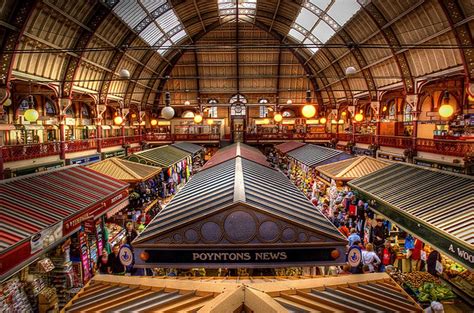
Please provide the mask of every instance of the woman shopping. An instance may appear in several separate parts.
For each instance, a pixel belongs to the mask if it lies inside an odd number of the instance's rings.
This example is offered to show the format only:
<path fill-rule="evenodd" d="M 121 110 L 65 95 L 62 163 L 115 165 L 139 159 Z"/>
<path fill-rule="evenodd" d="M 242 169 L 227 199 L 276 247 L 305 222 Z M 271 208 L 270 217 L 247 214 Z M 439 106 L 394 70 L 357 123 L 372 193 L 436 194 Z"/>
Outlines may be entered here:
<path fill-rule="evenodd" d="M 373 245 L 369 243 L 369 244 L 366 245 L 366 251 L 362 251 L 362 261 L 363 265 L 367 265 L 369 268 L 369 272 L 371 273 L 375 272 L 377 267 L 379 266 L 381 262 L 380 259 L 374 251 L 374 249 Z"/>

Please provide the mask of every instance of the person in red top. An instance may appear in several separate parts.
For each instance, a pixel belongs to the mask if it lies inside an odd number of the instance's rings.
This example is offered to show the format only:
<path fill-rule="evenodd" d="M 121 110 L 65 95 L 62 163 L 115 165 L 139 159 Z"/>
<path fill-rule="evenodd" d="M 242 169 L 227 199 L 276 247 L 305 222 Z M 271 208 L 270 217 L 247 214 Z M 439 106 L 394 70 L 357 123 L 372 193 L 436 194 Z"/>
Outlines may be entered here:
<path fill-rule="evenodd" d="M 380 248 L 378 252 L 381 263 L 380 272 L 384 272 L 386 266 L 393 265 L 394 262 L 396 258 L 396 254 L 392 247 L 391 248 L 391 244 L 389 240 L 384 241 L 384 246 Z"/>
<path fill-rule="evenodd" d="M 414 249 L 410 249 L 411 253 L 411 270 L 414 271 L 418 271 L 420 270 L 421 258 L 421 251 L 423 250 L 423 246 L 424 246 L 423 242 L 417 238 L 415 238 L 414 247 Z"/>
<path fill-rule="evenodd" d="M 338 229 L 345 237 L 348 237 L 350 234 L 349 225 L 348 221 L 347 223 L 341 225 Z"/>

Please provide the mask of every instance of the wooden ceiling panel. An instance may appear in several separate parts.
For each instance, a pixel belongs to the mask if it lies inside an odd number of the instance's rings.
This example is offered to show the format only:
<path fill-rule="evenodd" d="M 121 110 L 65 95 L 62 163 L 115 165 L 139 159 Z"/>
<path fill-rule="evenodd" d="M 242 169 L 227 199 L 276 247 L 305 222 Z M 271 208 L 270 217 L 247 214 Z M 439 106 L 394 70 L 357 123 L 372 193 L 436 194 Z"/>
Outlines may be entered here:
<path fill-rule="evenodd" d="M 388 21 L 395 19 L 399 15 L 403 13 L 409 9 L 419 1 L 415 0 L 399 0 L 395 1 L 377 0 L 373 0 L 374 3 Z"/>
<path fill-rule="evenodd" d="M 358 13 L 357 18 L 352 19 L 344 28 L 349 34 L 355 43 L 360 43 L 366 40 L 375 33 L 379 30 L 377 26 L 370 17 L 363 9 Z"/>
<path fill-rule="evenodd" d="M 398 67 L 394 58 L 390 58 L 384 62 L 371 67 L 371 70 L 374 77 L 375 83 L 377 87 L 381 87 L 385 86 L 401 81 L 399 72 Z"/>

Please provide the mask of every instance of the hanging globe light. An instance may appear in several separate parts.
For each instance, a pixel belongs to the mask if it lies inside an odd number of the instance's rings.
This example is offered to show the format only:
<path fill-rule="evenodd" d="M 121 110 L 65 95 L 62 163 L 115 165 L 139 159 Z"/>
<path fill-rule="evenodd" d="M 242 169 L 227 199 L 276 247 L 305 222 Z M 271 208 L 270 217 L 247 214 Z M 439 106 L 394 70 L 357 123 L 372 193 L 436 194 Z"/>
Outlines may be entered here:
<path fill-rule="evenodd" d="M 280 122 L 281 122 L 283 118 L 282 114 L 278 113 L 276 113 L 273 118 L 274 118 L 275 122 L 279 123 Z"/>
<path fill-rule="evenodd" d="M 173 118 L 175 114 L 175 112 L 173 108 L 169 106 L 167 106 L 163 108 L 161 112 L 161 116 L 165 119 L 169 120 Z"/>
<path fill-rule="evenodd" d="M 24 117 L 27 121 L 32 122 L 36 122 L 39 117 L 39 114 L 37 110 L 33 109 L 29 109 L 24 112 Z"/>
<path fill-rule="evenodd" d="M 12 103 L 11 99 L 9 98 L 8 98 L 4 101 L 3 106 L 5 107 L 9 107 Z"/>
<path fill-rule="evenodd" d="M 325 117 L 323 117 L 320 119 L 320 123 L 322 124 L 326 124 L 327 120 Z"/>
<path fill-rule="evenodd" d="M 355 116 L 355 121 L 360 122 L 362 121 L 364 117 L 361 113 L 357 113 Z"/>
<path fill-rule="evenodd" d="M 130 72 L 126 69 L 121 69 L 119 73 L 119 77 L 122 79 L 129 79 L 130 77 Z"/>
<path fill-rule="evenodd" d="M 305 118 L 312 118 L 316 114 L 316 110 L 314 106 L 309 104 L 306 104 L 302 109 L 302 113 Z"/>
<path fill-rule="evenodd" d="M 443 103 L 440 107 L 438 111 L 441 117 L 448 118 L 452 116 L 454 112 L 454 108 L 453 107 L 449 102 L 449 93 L 450 92 L 446 91 L 443 98 Z"/>
<path fill-rule="evenodd" d="M 355 67 L 351 66 L 349 67 L 347 67 L 345 71 L 345 74 L 348 76 L 354 75 L 357 71 Z"/>
<path fill-rule="evenodd" d="M 291 105 L 292 104 L 292 100 L 290 99 L 287 100 L 287 105 Z"/>
<path fill-rule="evenodd" d="M 269 124 L 270 122 L 271 121 L 267 118 L 266 117 L 263 121 L 263 124 Z"/>
<path fill-rule="evenodd" d="M 156 126 L 158 122 L 156 119 L 152 119 L 150 122 L 150 123 L 152 126 Z"/>
<path fill-rule="evenodd" d="M 185 106 L 189 106 L 190 105 L 190 101 L 186 100 L 184 103 Z"/>
<path fill-rule="evenodd" d="M 136 118 L 138 116 L 134 113 L 132 113 L 131 116 L 132 118 Z"/>
<path fill-rule="evenodd" d="M 347 114 L 346 110 L 345 112 L 344 110 L 341 114 L 342 116 L 346 116 Z"/>
<path fill-rule="evenodd" d="M 197 113 L 194 117 L 194 122 L 197 124 L 201 123 L 203 119 L 202 115 L 199 113 Z"/>
<path fill-rule="evenodd" d="M 207 121 L 206 121 L 208 125 L 213 125 L 214 124 L 214 120 L 212 119 L 207 119 Z"/>
<path fill-rule="evenodd" d="M 114 123 L 117 125 L 118 125 L 122 124 L 123 120 L 124 119 L 120 116 L 116 116 L 114 119 Z"/>

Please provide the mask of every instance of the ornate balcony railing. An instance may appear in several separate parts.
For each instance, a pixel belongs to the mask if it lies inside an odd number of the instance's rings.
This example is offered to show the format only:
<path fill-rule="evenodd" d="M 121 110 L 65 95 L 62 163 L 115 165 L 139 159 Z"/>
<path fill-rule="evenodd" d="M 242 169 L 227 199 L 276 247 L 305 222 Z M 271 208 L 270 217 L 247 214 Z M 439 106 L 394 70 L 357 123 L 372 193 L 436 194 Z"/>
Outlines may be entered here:
<path fill-rule="evenodd" d="M 126 136 L 125 139 L 125 143 L 128 144 L 135 143 L 139 143 L 140 141 L 140 137 L 142 136 L 138 135 L 134 135 L 136 136 Z"/>
<path fill-rule="evenodd" d="M 372 144 L 372 141 L 373 135 L 369 134 L 356 134 L 355 137 L 355 142 L 357 143 Z"/>
<path fill-rule="evenodd" d="M 336 138 L 340 141 L 349 141 L 353 140 L 353 135 L 350 133 L 337 133 L 339 134 L 334 134 Z"/>
<path fill-rule="evenodd" d="M 379 136 L 378 139 L 378 144 L 381 146 L 386 146 L 400 148 L 404 149 L 409 148 L 413 146 L 413 139 L 412 137 L 400 136 Z"/>
<path fill-rule="evenodd" d="M 87 139 L 83 140 L 65 141 L 65 151 L 68 153 L 72 152 L 76 152 L 95 149 L 97 148 L 97 140 L 95 139 Z"/>
<path fill-rule="evenodd" d="M 330 140 L 332 136 L 331 135 L 330 133 L 306 133 L 304 139 L 307 140 Z"/>
<path fill-rule="evenodd" d="M 50 143 L 43 143 L 20 145 L 13 145 L 5 146 L 1 147 L 2 151 L 2 155 L 4 162 L 16 161 L 21 160 L 30 159 L 49 156 L 54 155 L 60 155 L 60 142 L 52 142 Z"/>
<path fill-rule="evenodd" d="M 143 135 L 144 140 L 149 141 L 172 141 L 172 137 L 170 133 L 164 133 L 162 134 L 148 134 L 144 136 Z"/>
<path fill-rule="evenodd" d="M 123 145 L 124 143 L 123 137 L 119 136 L 121 137 L 117 137 L 103 138 L 101 139 L 101 143 L 102 147 L 106 147 L 117 146 Z"/>
<path fill-rule="evenodd" d="M 220 134 L 213 134 L 210 133 L 206 134 L 173 134 L 173 140 L 176 141 L 215 141 L 220 139 Z"/>
<path fill-rule="evenodd" d="M 427 139 L 417 138 L 416 141 L 416 148 L 418 151 L 429 152 L 439 154 L 450 155 L 454 156 L 463 157 L 470 153 L 474 153 L 474 142 L 470 141 L 446 140 L 441 140 Z"/>

